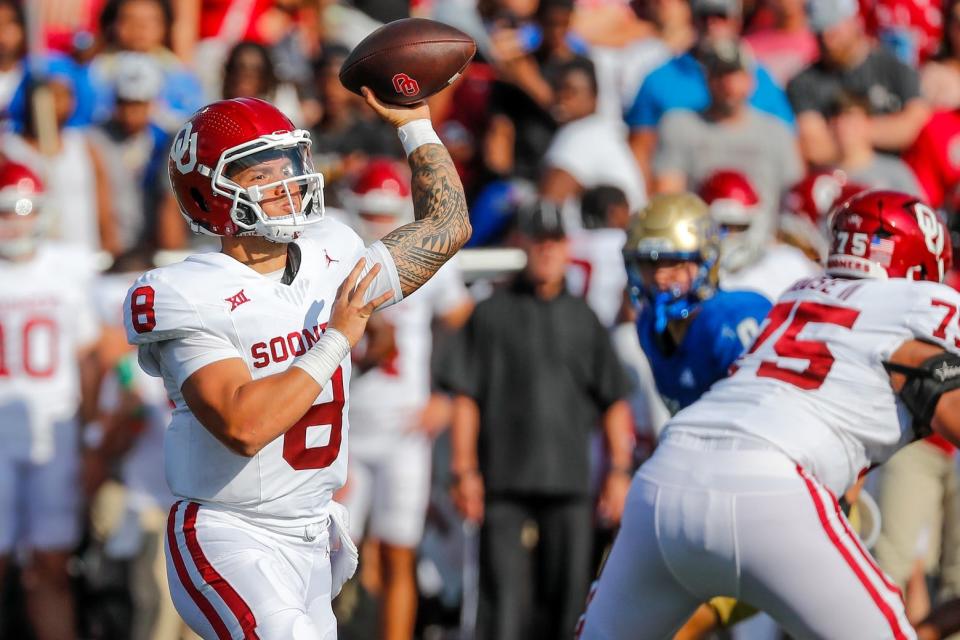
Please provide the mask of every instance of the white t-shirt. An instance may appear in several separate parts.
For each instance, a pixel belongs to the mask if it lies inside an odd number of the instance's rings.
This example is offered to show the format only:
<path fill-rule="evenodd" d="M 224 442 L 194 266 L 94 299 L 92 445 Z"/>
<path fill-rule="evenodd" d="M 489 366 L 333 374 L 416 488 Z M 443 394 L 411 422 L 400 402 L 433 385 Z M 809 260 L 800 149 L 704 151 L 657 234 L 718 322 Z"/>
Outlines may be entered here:
<path fill-rule="evenodd" d="M 559 129 L 545 155 L 544 162 L 546 166 L 561 169 L 572 175 L 584 189 L 602 185 L 610 185 L 620 188 L 625 194 L 633 212 L 641 208 L 647 203 L 647 194 L 642 174 L 626 141 L 625 132 L 601 115 L 595 114 L 570 122 Z"/>
<path fill-rule="evenodd" d="M 98 338 L 100 329 L 91 301 L 91 283 L 95 273 L 93 255 L 77 247 L 46 243 L 41 245 L 34 257 L 26 262 L 13 262 L 0 259 L 0 398 L 0 444 L 7 453 L 17 452 L 41 463 L 53 455 L 52 423 L 74 416 L 81 397 L 77 351 L 90 345 Z"/>
<path fill-rule="evenodd" d="M 621 47 L 591 46 L 589 55 L 595 65 L 598 84 L 598 101 L 597 112 L 612 122 L 623 127 L 626 136 L 626 129 L 623 119 L 624 113 L 631 107 L 644 80 L 648 74 L 672 57 L 671 51 L 658 37 L 648 37 Z"/>
<path fill-rule="evenodd" d="M 960 354 L 960 328 L 957 311 L 960 306 L 960 293 L 946 285 L 902 279 L 876 280 L 834 279 L 826 276 L 799 282 L 779 299 L 762 326 L 753 348 L 734 365 L 735 373 L 714 385 L 700 400 L 677 414 L 666 427 L 672 430 L 717 433 L 745 433 L 774 444 L 838 495 L 848 489 L 864 469 L 883 462 L 913 439 L 912 417 L 893 392 L 888 374 L 882 365 L 903 342 L 918 338 Z"/>
<path fill-rule="evenodd" d="M 361 438 L 369 440 L 386 433 L 393 434 L 416 427 L 415 421 L 430 396 L 430 361 L 432 349 L 431 323 L 434 317 L 441 316 L 469 302 L 470 298 L 457 265 L 451 261 L 446 264 L 422 287 L 408 298 L 384 311 L 381 317 L 394 326 L 396 350 L 382 365 L 353 378 L 351 382 L 351 409 L 350 418 L 352 433 L 356 440 Z"/>
<path fill-rule="evenodd" d="M 613 326 L 623 301 L 623 293 L 627 283 L 627 276 L 622 254 L 622 250 L 626 240 L 626 233 L 620 229 L 605 228 L 601 229 L 582 229 L 570 232 L 570 262 L 566 274 L 568 289 L 574 294 L 585 298 L 604 326 L 609 328 Z"/>
<path fill-rule="evenodd" d="M 296 241 L 301 253 L 300 270 L 289 285 L 268 278 L 221 252 L 193 255 L 182 262 L 153 270 L 140 277 L 126 297 L 124 312 L 128 340 L 139 347 L 139 364 L 151 375 L 163 377 L 167 393 L 176 407 L 165 438 L 166 477 L 174 495 L 226 509 L 267 524 L 298 525 L 323 519 L 333 492 L 345 482 L 351 359 L 345 360 L 301 421 L 250 458 L 238 455 L 219 442 L 192 414 L 179 389 L 187 378 L 202 367 L 224 359 L 241 358 L 255 380 L 287 369 L 296 358 L 317 342 L 329 318 L 338 287 L 361 256 L 366 257 L 368 269 L 378 262 L 383 267 L 368 291 L 368 299 L 393 291 L 391 304 L 403 298 L 393 258 L 380 242 L 365 249 L 359 237 L 345 225 L 329 219 L 315 226 L 309 237 Z"/>

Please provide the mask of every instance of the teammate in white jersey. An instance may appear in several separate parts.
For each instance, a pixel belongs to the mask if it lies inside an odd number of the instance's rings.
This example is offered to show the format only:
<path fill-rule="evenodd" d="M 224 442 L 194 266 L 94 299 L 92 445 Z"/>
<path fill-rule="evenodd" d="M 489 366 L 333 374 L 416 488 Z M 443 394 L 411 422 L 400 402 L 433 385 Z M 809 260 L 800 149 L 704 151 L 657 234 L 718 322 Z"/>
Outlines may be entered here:
<path fill-rule="evenodd" d="M 69 554 L 79 541 L 80 525 L 79 463 L 80 422 L 92 419 L 94 411 L 88 392 L 95 375 L 93 347 L 100 332 L 90 302 L 90 284 L 94 274 L 93 257 L 81 249 L 44 242 L 43 188 L 37 176 L 23 166 L 6 161 L 0 164 L 0 592 L 12 552 L 21 544 L 31 553 L 24 577 L 30 621 L 38 638 L 70 638 L 75 634 L 75 618 L 67 568 Z"/>
<path fill-rule="evenodd" d="M 826 276 L 798 282 L 775 304 L 751 350 L 738 361 L 736 372 L 670 421 L 653 458 L 639 469 L 629 495 L 623 526 L 589 603 L 580 638 L 668 638 L 703 599 L 719 594 L 736 597 L 770 613 L 794 638 L 914 638 L 898 590 L 860 543 L 834 498 L 854 483 L 860 474 L 932 429 L 954 442 L 960 441 L 960 294 L 941 283 L 952 257 L 948 234 L 934 212 L 911 196 L 892 192 L 866 192 L 846 202 L 832 214 L 832 248 Z"/>
<path fill-rule="evenodd" d="M 441 394 L 431 395 L 430 368 L 433 337 L 430 325 L 435 318 L 446 329 L 456 329 L 466 321 L 474 306 L 455 262 L 451 260 L 413 296 L 375 316 L 367 326 L 367 342 L 355 351 L 355 370 L 350 389 L 351 445 L 348 482 L 341 496 L 350 513 L 351 538 L 359 544 L 369 519 L 369 533 L 379 544 L 364 549 L 378 549 L 382 580 L 380 626 L 382 640 L 413 638 L 417 600 L 414 552 L 422 537 L 429 497 L 433 432 L 447 423 L 443 414 L 449 414 L 449 400 Z M 414 218 L 407 171 L 391 159 L 372 159 L 352 188 L 348 200 L 362 238 L 372 241 Z"/>
<path fill-rule="evenodd" d="M 356 552 L 347 534 L 345 510 L 330 499 L 345 479 L 351 346 L 358 341 L 373 309 L 395 302 L 419 288 L 467 241 L 470 231 L 463 191 L 449 155 L 430 126 L 428 107 L 386 107 L 367 92 L 367 102 L 384 120 L 397 127 L 412 169 L 415 220 L 365 249 L 359 237 L 345 225 L 323 218 L 322 177 L 311 165 L 309 133 L 298 129 L 272 105 L 250 97 L 216 102 L 198 111 L 177 134 L 170 153 L 169 173 L 181 210 L 194 231 L 221 237 L 221 252 L 193 255 L 182 262 L 148 272 L 131 288 L 124 307 L 128 340 L 138 345 L 141 367 L 162 378 L 175 407 L 165 441 L 166 477 L 177 498 L 168 522 L 168 572 L 175 606 L 188 624 L 204 638 L 323 639 L 337 635 L 330 602 L 356 567 Z"/>

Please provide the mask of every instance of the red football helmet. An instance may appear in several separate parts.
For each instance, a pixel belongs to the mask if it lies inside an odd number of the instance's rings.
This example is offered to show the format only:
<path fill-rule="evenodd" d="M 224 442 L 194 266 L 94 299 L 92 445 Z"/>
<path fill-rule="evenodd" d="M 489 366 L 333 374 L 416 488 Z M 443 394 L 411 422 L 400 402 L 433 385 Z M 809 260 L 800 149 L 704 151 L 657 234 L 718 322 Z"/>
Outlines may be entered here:
<path fill-rule="evenodd" d="M 359 232 L 364 239 L 370 241 L 378 239 L 398 226 L 414 219 L 411 195 L 409 171 L 405 165 L 388 158 L 375 158 L 369 162 L 352 187 L 346 198 L 346 204 L 359 218 Z"/>
<path fill-rule="evenodd" d="M 895 191 L 868 191 L 844 202 L 830 214 L 830 232 L 832 243 L 826 271 L 832 275 L 852 277 L 888 278 L 904 278 L 942 282 L 952 263 L 952 247 L 946 227 L 931 208 L 913 196 Z"/>
<path fill-rule="evenodd" d="M 9 259 L 20 257 L 33 251 L 44 230 L 42 211 L 44 187 L 41 181 L 33 171 L 23 165 L 3 160 L 0 164 L 0 255 Z"/>
<path fill-rule="evenodd" d="M 708 205 L 711 219 L 718 225 L 720 232 L 720 268 L 728 272 L 735 272 L 757 261 L 763 254 L 770 225 L 756 190 L 747 176 L 737 170 L 717 170 L 700 185 L 699 194 Z"/>
<path fill-rule="evenodd" d="M 828 229 L 828 213 L 837 205 L 857 194 L 867 190 L 866 186 L 857 183 L 849 182 L 844 171 L 817 171 L 809 174 L 797 183 L 784 195 L 779 222 L 780 231 L 786 241 L 799 246 L 804 250 L 808 248 L 814 252 L 821 261 L 826 259 L 829 248 L 826 236 Z"/>
<path fill-rule="evenodd" d="M 309 132 L 295 128 L 288 118 L 266 101 L 247 97 L 215 102 L 197 111 L 175 136 L 169 156 L 168 172 L 183 215 L 195 232 L 219 236 L 259 235 L 276 242 L 288 242 L 297 238 L 305 227 L 323 219 L 323 176 L 314 170 L 311 157 Z"/>

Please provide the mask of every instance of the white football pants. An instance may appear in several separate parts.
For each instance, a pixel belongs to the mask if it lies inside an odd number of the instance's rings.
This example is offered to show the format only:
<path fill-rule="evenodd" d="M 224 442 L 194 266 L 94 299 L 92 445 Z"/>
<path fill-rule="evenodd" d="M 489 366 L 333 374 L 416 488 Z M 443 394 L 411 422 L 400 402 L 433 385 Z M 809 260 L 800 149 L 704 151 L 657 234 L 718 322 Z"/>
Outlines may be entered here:
<path fill-rule="evenodd" d="M 235 515 L 210 509 L 189 501 L 178 501 L 171 509 L 167 527 L 167 570 L 172 599 L 179 614 L 190 627 L 205 640 L 336 640 L 337 628 L 331 605 L 331 578 L 327 527 L 313 524 L 286 533 L 253 525 Z"/>
<path fill-rule="evenodd" d="M 900 592 L 866 551 L 841 512 L 834 496 L 788 457 L 762 443 L 735 437 L 707 437 L 668 431 L 651 459 L 638 470 L 628 496 L 622 527 L 600 577 L 591 592 L 579 637 L 584 640 L 645 639 L 670 638 L 700 604 L 715 596 L 736 597 L 770 614 L 793 638 L 854 639 L 916 638 L 906 618 Z"/>

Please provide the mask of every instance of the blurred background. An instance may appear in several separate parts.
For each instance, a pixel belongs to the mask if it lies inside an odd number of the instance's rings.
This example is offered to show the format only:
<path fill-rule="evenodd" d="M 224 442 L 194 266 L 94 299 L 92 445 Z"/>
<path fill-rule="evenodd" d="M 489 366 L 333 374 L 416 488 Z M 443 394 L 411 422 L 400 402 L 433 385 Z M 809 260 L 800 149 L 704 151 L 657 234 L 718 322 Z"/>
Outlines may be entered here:
<path fill-rule="evenodd" d="M 170 142 L 186 118 L 210 100 L 254 95 L 272 102 L 313 137 L 313 164 L 324 174 L 326 213 L 351 225 L 369 242 L 412 217 L 408 168 L 395 132 L 338 82 L 337 71 L 352 47 L 385 22 L 413 16 L 445 21 L 469 33 L 478 43 L 477 58 L 451 87 L 429 100 L 435 128 L 456 162 L 469 202 L 474 238 L 429 294 L 378 319 L 354 357 L 350 478 L 340 497 L 351 509 L 362 567 L 335 604 L 343 638 L 571 638 L 571 627 L 548 624 L 582 605 L 551 606 L 550 581 L 570 581 L 580 604 L 611 538 L 616 520 L 592 513 L 607 467 L 603 427 L 628 419 L 634 468 L 652 452 L 658 430 L 677 405 L 658 391 L 634 327 L 641 300 L 630 288 L 621 253 L 629 226 L 656 195 L 692 192 L 702 196 L 722 234 L 720 287 L 755 291 L 772 301 L 796 279 L 818 273 L 826 251 L 825 218 L 832 205 L 865 188 L 886 188 L 917 194 L 960 231 L 960 0 L 0 0 L 0 155 L 36 175 L 44 223 L 40 245 L 57 247 L 61 265 L 28 276 L 0 258 L 0 638 L 170 639 L 190 637 L 168 604 L 161 556 L 170 496 L 164 481 L 162 440 L 169 409 L 160 381 L 143 375 L 123 336 L 121 308 L 126 288 L 146 269 L 218 247 L 214 239 L 189 234 L 165 175 Z M 575 452 L 523 447 L 552 439 L 549 430 L 532 437 L 504 427 L 485 437 L 512 454 L 483 460 L 479 470 L 460 464 L 447 426 L 479 407 L 482 430 L 498 420 L 473 390 L 487 384 L 463 362 L 462 345 L 483 325 L 470 314 L 495 292 L 540 277 L 586 300 L 607 342 L 573 354 L 563 350 L 563 329 L 547 334 L 536 366 L 554 367 L 551 352 L 619 368 L 597 398 L 580 429 L 590 446 Z M 960 595 L 960 509 L 954 449 L 934 440 L 913 445 L 869 483 L 865 532 L 882 565 L 906 590 L 910 619 L 919 620 L 940 600 Z M 458 485 L 472 472 L 498 479 L 497 492 L 525 505 L 521 516 L 496 521 L 489 485 L 485 513 Z M 84 329 L 58 334 L 57 327 L 23 319 L 23 303 L 38 309 L 47 295 L 65 297 Z M 720 621 L 689 637 L 779 638 L 777 627 L 759 615 L 741 623 L 718 613 Z M 40 443 L 29 407 L 53 403 L 78 426 L 67 439 Z M 481 569 L 500 545 L 515 545 L 519 580 L 481 585 Z M 558 469 L 555 482 L 510 484 L 523 468 Z M 587 507 L 587 517 L 553 525 L 557 505 Z M 589 559 L 589 573 L 554 575 L 575 553 Z M 514 401 L 528 404 L 555 391 L 522 388 Z M 69 381 L 51 391 L 43 385 L 62 368 Z M 578 535 L 550 543 L 555 525 Z M 507 618 L 520 635 L 490 631 Z M 499 593 L 509 606 L 479 602 Z M 0 246 L 17 238 L 0 228 Z"/>

